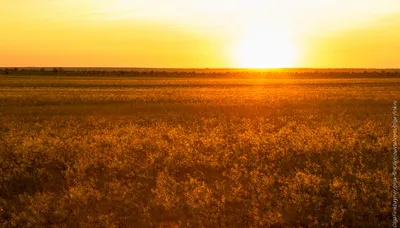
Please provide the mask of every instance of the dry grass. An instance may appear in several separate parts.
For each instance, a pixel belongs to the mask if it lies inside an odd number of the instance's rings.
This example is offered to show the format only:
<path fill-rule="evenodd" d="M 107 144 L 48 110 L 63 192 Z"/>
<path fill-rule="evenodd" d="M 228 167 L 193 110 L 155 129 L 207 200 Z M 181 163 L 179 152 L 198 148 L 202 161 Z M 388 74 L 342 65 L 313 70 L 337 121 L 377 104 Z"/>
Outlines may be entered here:
<path fill-rule="evenodd" d="M 386 227 L 391 225 L 392 99 L 400 100 L 400 78 L 370 79 L 279 79 L 197 78 L 41 77 L 8 76 L 0 79 L 0 225 L 5 227 L 275 227 Z"/>

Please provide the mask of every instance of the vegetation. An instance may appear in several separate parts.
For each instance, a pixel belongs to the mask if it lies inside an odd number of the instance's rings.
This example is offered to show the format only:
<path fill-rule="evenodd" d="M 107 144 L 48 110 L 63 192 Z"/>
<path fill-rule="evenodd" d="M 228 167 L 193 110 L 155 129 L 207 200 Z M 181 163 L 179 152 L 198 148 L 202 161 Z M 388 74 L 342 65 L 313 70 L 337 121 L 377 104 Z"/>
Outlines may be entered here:
<path fill-rule="evenodd" d="M 22 73 L 23 69 L 3 69 L 0 84 L 0 226 L 5 227 L 281 227 L 387 227 L 391 225 L 392 186 L 392 101 L 400 98 L 400 75 L 395 71 L 342 72 L 306 73 L 227 72 L 223 73 L 138 71 L 133 73 L 95 72 L 78 75 L 78 71 L 55 68 L 32 70 L 32 74 Z M 361 78 L 369 74 L 376 76 Z"/>

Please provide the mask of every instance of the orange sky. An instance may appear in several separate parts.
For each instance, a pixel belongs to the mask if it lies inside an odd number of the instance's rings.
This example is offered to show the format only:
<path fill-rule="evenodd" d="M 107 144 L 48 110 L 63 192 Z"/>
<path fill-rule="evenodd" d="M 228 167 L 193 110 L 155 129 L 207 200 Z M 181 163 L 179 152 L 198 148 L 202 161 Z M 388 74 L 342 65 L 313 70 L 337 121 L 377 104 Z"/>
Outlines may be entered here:
<path fill-rule="evenodd" d="M 229 67 L 339 67 L 400 68 L 400 0 L 308 0 L 300 1 L 282 0 L 278 1 L 246 0 L 204 0 L 200 1 L 188 0 L 61 0 L 0 0 L 0 66 L 26 66 L 151 67 L 220 68 Z"/>

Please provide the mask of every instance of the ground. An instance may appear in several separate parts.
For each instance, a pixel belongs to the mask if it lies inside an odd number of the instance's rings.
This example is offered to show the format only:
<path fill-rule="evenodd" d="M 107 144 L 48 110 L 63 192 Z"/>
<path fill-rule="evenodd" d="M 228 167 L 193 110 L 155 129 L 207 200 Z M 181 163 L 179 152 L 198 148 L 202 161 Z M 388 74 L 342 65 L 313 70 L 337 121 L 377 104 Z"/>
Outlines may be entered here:
<path fill-rule="evenodd" d="M 393 100 L 400 100 L 400 76 L 378 71 L 364 78 L 362 72 L 357 74 L 343 73 L 295 75 L 287 76 L 229 72 L 221 74 L 203 72 L 179 73 L 148 73 L 104 75 L 78 74 L 62 75 L 58 72 L 50 72 L 58 75 L 0 74 L 0 224 L 5 227 L 27 226 L 82 227 L 294 227 L 386 227 L 391 225 L 392 209 Z"/>

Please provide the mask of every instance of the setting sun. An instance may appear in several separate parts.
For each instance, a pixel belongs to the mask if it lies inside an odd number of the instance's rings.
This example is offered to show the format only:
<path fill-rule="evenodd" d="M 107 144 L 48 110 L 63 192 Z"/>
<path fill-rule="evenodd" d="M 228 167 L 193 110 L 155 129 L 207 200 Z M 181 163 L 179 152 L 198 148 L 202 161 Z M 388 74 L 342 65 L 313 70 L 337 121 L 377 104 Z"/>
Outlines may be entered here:
<path fill-rule="evenodd" d="M 234 48 L 234 57 L 237 65 L 242 68 L 275 68 L 292 67 L 294 63 L 297 52 L 293 43 L 287 34 L 277 29 L 270 29 L 266 31 L 259 28 L 246 31 Z"/>

